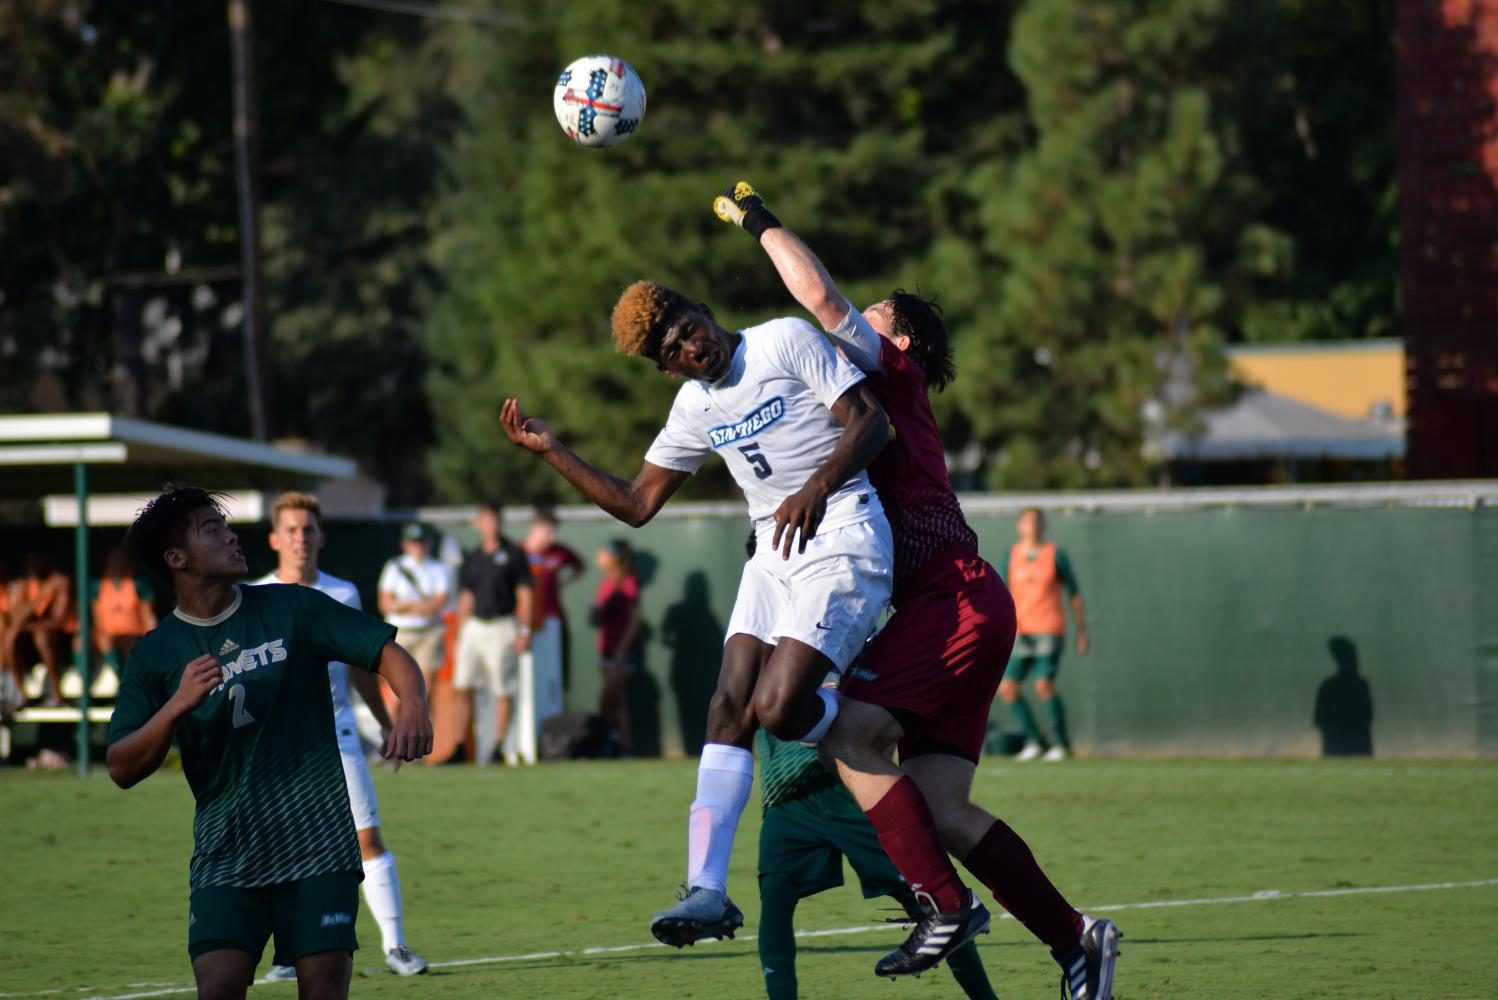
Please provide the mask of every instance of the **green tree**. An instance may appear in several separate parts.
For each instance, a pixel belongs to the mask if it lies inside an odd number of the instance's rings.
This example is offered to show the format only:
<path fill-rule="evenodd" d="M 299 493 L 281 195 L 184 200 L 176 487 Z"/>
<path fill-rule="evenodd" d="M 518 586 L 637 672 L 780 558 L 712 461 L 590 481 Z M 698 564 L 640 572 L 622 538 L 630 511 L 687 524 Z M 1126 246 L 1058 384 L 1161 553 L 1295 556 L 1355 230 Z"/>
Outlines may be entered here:
<path fill-rule="evenodd" d="M 1239 323 L 1252 281 L 1277 274 L 1286 264 L 1290 244 L 1284 234 L 1257 221 L 1265 196 L 1246 165 L 1235 123 L 1222 112 L 1224 96 L 1239 84 L 1230 53 L 1260 37 L 1262 24 L 1251 11 L 1224 0 L 1177 0 L 1173 3 L 1030 0 L 1017 15 L 1009 57 L 1026 90 L 1035 144 L 1010 165 L 993 164 L 972 177 L 983 229 L 979 239 L 937 249 L 954 272 L 995 275 L 987 282 L 964 283 L 962 295 L 951 300 L 966 363 L 955 389 L 976 438 L 991 454 L 990 484 L 1002 487 L 1138 485 L 1149 481 L 1160 457 L 1150 446 L 1165 430 L 1189 428 L 1199 408 L 1222 401 L 1229 391 L 1220 346 Z"/>
<path fill-rule="evenodd" d="M 165 270 L 169 259 L 196 265 L 221 263 L 233 251 L 233 230 L 223 227 L 221 203 L 227 202 L 232 220 L 233 192 L 222 145 L 211 126 L 216 111 L 204 78 L 217 58 L 223 66 L 228 43 L 214 44 L 213 19 L 222 24 L 222 10 L 191 5 L 172 11 L 127 5 L 0 0 L 0 151 L 0 247 L 0 353 L 6 377 L 0 381 L 0 409 L 110 405 L 109 375 L 124 354 L 139 358 L 139 343 L 122 353 L 115 339 L 116 280 L 122 273 Z"/>
<path fill-rule="evenodd" d="M 353 456 L 386 484 L 390 502 L 407 506 L 429 499 L 426 454 L 432 431 L 424 383 L 426 356 L 421 333 L 427 301 L 441 281 L 430 259 L 432 205 L 445 175 L 441 156 L 458 120 L 449 50 L 420 20 L 390 17 L 372 22 L 355 49 L 329 66 L 337 78 L 323 86 L 316 128 L 289 140 L 283 155 L 297 167 L 277 184 L 265 212 L 265 252 L 279 431 L 318 442 L 328 449 Z"/>
<path fill-rule="evenodd" d="M 1262 219 L 1293 237 L 1293 267 L 1246 306 L 1240 336 L 1255 341 L 1289 341 L 1398 336 L 1397 292 L 1398 184 L 1396 171 L 1394 7 L 1393 0 L 1289 0 L 1266 7 L 1273 43 L 1244 50 L 1237 58 L 1237 71 L 1243 83 L 1230 110 L 1239 123 L 1248 161 L 1267 196 Z"/>
<path fill-rule="evenodd" d="M 0 0 L 0 147 L 6 151 L 0 196 L 0 410 L 106 408 L 225 433 L 246 432 L 238 312 L 238 226 L 231 137 L 228 31 L 223 5 L 129 5 L 52 0 L 29 3 Z M 420 501 L 425 491 L 424 445 L 430 435 L 419 330 L 424 298 L 437 279 L 426 258 L 431 202 L 442 174 L 442 152 L 455 117 L 442 51 L 429 43 L 425 22 L 324 4 L 261 0 L 254 5 L 261 117 L 264 247 L 277 405 L 272 430 L 354 455 L 386 478 L 397 502 Z"/>
<path fill-rule="evenodd" d="M 570 495 L 548 470 L 510 447 L 496 428 L 499 401 L 513 394 L 589 458 L 616 472 L 632 474 L 669 407 L 675 386 L 644 361 L 615 357 L 608 334 L 608 313 L 621 288 L 638 277 L 651 277 L 706 300 L 730 328 L 795 310 L 754 244 L 711 217 L 711 197 L 737 179 L 747 176 L 766 191 L 776 209 L 817 247 L 845 287 L 862 300 L 923 280 L 920 262 L 938 232 L 961 160 L 1015 135 L 1020 91 L 994 54 L 1007 36 L 1007 5 L 914 0 L 877 4 L 728 3 L 674 0 L 641 8 L 607 0 L 586 0 L 561 8 L 531 7 L 521 28 L 493 36 L 463 32 L 459 44 L 477 79 L 465 104 L 468 124 L 451 157 L 454 182 L 437 225 L 436 258 L 446 281 L 427 330 L 434 368 L 429 383 L 439 436 L 431 468 L 448 497 Z M 622 147 L 594 151 L 571 146 L 552 119 L 548 93 L 561 66 L 589 51 L 610 51 L 634 64 L 649 90 L 650 110 L 639 133 Z M 728 489 L 721 465 L 712 462 L 688 489 L 718 496 Z"/>

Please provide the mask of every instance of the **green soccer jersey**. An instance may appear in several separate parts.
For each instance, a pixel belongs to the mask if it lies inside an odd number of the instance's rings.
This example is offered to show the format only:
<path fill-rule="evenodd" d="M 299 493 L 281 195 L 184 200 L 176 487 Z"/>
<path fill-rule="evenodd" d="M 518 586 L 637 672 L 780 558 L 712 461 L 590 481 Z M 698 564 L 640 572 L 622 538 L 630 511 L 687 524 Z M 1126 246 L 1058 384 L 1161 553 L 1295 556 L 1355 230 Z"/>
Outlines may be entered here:
<path fill-rule="evenodd" d="M 354 610 L 309 587 L 290 585 L 239 586 L 230 608 L 212 619 L 194 619 L 175 611 L 136 645 L 126 664 L 109 730 L 111 744 L 142 727 L 175 693 L 186 664 L 207 653 L 219 659 L 223 680 L 199 707 L 179 720 L 176 736 L 185 775 L 196 800 L 190 887 L 220 886 L 257 887 L 362 867 L 335 731 L 327 667 L 334 660 L 373 670 L 396 629 L 373 616 Z"/>
<path fill-rule="evenodd" d="M 760 776 L 763 808 L 767 810 L 779 804 L 797 799 L 840 784 L 837 779 L 821 765 L 816 750 L 798 742 L 781 741 L 762 729 L 758 733 L 758 768 Z"/>

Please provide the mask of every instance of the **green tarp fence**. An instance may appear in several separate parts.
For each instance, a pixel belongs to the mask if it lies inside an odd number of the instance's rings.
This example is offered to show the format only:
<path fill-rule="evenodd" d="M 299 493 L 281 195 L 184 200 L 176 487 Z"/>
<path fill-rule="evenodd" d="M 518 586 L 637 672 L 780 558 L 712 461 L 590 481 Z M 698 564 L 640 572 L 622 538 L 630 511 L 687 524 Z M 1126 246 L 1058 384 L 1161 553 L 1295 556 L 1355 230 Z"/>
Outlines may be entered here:
<path fill-rule="evenodd" d="M 1462 506 L 1190 505 L 1091 511 L 1068 497 L 1049 497 L 1051 536 L 1070 553 L 1086 601 L 1094 651 L 1081 658 L 1068 646 L 1059 680 L 1076 749 L 1092 755 L 1173 755 L 1310 756 L 1367 749 L 1380 756 L 1498 756 L 1498 507 L 1477 503 Z M 591 567 L 595 550 L 613 536 L 629 539 L 641 555 L 647 639 L 645 665 L 632 693 L 641 752 L 696 753 L 742 562 L 748 523 L 739 510 L 713 507 L 664 516 L 636 532 L 608 520 L 564 517 L 561 539 L 584 555 L 590 571 L 564 594 L 573 638 L 570 708 L 594 708 L 600 680 L 587 611 L 599 576 Z M 382 522 L 331 522 L 323 566 L 360 584 L 369 607 L 380 566 L 397 549 L 398 517 Z M 1003 561 L 1013 537 L 1014 503 L 971 500 L 965 503 L 989 561 Z M 0 554 L 14 567 L 25 547 L 43 538 L 66 566 L 67 532 L 0 530 Z M 271 566 L 262 526 L 241 526 L 254 573 Z M 428 519 L 467 542 L 473 538 L 460 512 L 431 512 Z M 93 552 L 101 554 L 120 533 L 97 528 Z M 993 723 L 1008 729 L 1008 712 L 996 704 Z M 507 534 L 523 533 L 524 520 L 508 520 Z"/>

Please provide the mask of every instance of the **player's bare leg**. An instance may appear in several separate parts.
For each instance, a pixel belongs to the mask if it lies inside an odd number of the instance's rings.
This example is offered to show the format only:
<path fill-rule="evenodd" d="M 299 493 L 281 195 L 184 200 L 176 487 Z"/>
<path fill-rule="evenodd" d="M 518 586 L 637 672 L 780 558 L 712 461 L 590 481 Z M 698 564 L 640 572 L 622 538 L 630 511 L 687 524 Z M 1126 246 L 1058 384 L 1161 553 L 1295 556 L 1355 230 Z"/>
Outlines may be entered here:
<path fill-rule="evenodd" d="M 12 677 L 18 697 L 17 705 L 24 705 L 27 701 L 24 691 L 24 676 L 16 643 L 19 636 L 19 628 L 0 629 L 0 671 L 8 672 Z"/>
<path fill-rule="evenodd" d="M 255 962 L 249 953 L 236 949 L 220 949 L 207 952 L 199 956 L 192 963 L 199 1000 L 241 1000 L 246 997 L 248 988 L 254 978 Z"/>
<path fill-rule="evenodd" d="M 753 779 L 752 741 L 757 725 L 753 709 L 756 681 L 773 648 L 751 635 L 739 633 L 726 640 L 717 687 L 708 708 L 705 742 L 699 764 L 697 791 L 689 814 L 687 891 L 678 904 L 653 918 L 651 932 L 664 943 L 681 947 L 707 937 L 731 936 L 743 922 L 742 914 L 726 895 L 727 868 L 740 815 L 747 802 Z"/>
<path fill-rule="evenodd" d="M 933 753 L 912 757 L 901 765 L 921 789 L 930 805 L 945 847 L 993 892 L 997 901 L 1049 948 L 1064 972 L 1067 989 L 1079 1000 L 1106 1000 L 1110 997 L 1121 932 L 1110 920 L 1095 920 L 1075 910 L 1044 874 L 1025 841 L 1002 821 L 970 801 L 975 763 L 950 754 Z"/>
<path fill-rule="evenodd" d="M 690 810 L 688 893 L 678 905 L 654 918 L 651 930 L 659 940 L 679 947 L 707 937 L 730 936 L 742 923 L 742 915 L 726 896 L 726 877 L 737 826 L 753 783 L 753 756 L 750 747 L 758 724 L 783 739 L 820 740 L 836 715 L 836 700 L 819 695 L 821 683 L 834 664 L 812 646 L 787 638 L 772 647 L 747 634 L 737 634 L 727 642 L 717 691 L 709 707 L 708 736 L 700 765 L 697 798 Z"/>
<path fill-rule="evenodd" d="M 352 951 L 325 951 L 304 956 L 296 961 L 296 968 L 299 1000 L 344 1000 L 348 997 L 353 968 Z"/>
<path fill-rule="evenodd" d="M 503 754 L 509 730 L 513 707 L 513 699 L 507 695 L 501 695 L 496 698 L 496 750 Z"/>

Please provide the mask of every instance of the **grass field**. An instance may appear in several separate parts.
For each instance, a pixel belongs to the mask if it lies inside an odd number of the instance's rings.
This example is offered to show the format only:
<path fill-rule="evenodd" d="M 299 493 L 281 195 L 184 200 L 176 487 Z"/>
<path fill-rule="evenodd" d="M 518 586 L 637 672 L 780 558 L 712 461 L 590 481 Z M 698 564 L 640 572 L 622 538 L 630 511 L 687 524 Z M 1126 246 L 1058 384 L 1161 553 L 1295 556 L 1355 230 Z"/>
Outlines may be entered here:
<path fill-rule="evenodd" d="M 1498 765 L 1390 762 L 1080 761 L 1061 765 L 984 763 L 974 797 L 1011 820 L 1074 904 L 1111 913 L 1126 932 L 1118 998 L 1498 998 Z M 411 944 L 437 964 L 427 978 L 403 981 L 380 971 L 374 922 L 363 912 L 353 994 L 363 997 L 713 998 L 762 997 L 754 943 L 747 939 L 677 952 L 649 945 L 648 916 L 669 902 L 683 866 L 684 813 L 694 782 L 690 762 L 569 763 L 529 769 L 412 768 L 376 774 L 386 836 L 400 863 Z M 13 772 L 0 777 L 0 996 L 110 997 L 171 995 L 191 981 L 185 953 L 186 878 L 192 803 L 180 774 L 161 774 L 126 794 L 105 779 Z M 945 971 L 897 984 L 871 976 L 872 962 L 902 937 L 897 927 L 863 928 L 884 915 L 847 887 L 804 901 L 797 921 L 802 930 L 849 930 L 802 940 L 800 973 L 804 997 L 934 998 L 960 995 Z M 1057 975 L 1046 951 L 1012 920 L 1002 920 L 981 945 L 991 977 L 1005 999 L 1055 996 Z M 740 838 L 731 890 L 755 926 L 754 865 L 759 806 L 752 802 Z M 266 984 L 254 994 L 295 996 L 286 984 Z"/>

